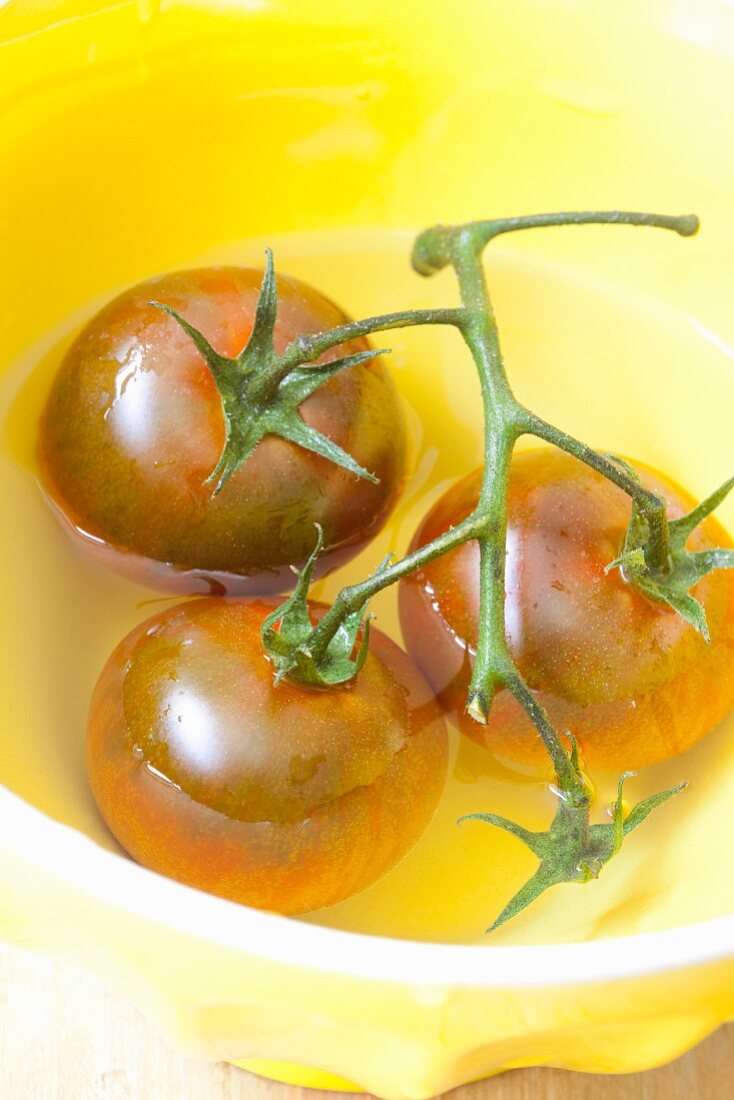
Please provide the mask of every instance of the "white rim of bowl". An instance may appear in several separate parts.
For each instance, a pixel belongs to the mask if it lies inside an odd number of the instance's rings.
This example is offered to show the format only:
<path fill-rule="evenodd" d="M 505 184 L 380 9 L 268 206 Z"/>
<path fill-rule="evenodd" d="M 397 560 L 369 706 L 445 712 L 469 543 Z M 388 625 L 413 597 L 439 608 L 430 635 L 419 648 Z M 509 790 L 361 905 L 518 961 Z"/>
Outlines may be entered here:
<path fill-rule="evenodd" d="M 523 987 L 573 985 L 626 979 L 713 962 L 734 953 L 734 915 L 662 931 L 574 944 L 499 946 L 489 944 L 461 945 L 393 939 L 338 930 L 248 908 L 186 886 L 145 869 L 124 856 L 107 851 L 78 830 L 53 819 L 8 790 L 0 786 L 0 819 L 3 837 L 12 836 L 12 845 L 5 842 L 5 850 L 79 891 L 134 915 L 229 949 L 303 969 L 392 984 L 439 987 Z"/>

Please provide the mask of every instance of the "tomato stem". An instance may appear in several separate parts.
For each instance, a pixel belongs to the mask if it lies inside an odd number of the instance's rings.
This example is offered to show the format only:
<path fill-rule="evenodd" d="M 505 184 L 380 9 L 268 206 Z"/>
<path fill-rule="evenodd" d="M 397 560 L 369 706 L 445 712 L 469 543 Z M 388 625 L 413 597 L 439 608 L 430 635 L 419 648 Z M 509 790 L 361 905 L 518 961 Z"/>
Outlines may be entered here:
<path fill-rule="evenodd" d="M 480 382 L 484 419 L 484 469 L 478 502 L 472 515 L 396 563 L 385 562 L 368 580 L 343 588 L 318 624 L 302 634 L 294 651 L 263 637 L 280 676 L 302 677 L 306 668 L 311 682 L 319 683 L 319 666 L 347 668 L 356 637 L 355 629 L 370 599 L 378 592 L 437 557 L 472 539 L 478 541 L 480 602 L 478 638 L 466 708 L 471 718 L 486 725 L 496 690 L 508 689 L 536 727 L 554 767 L 559 806 L 549 831 L 535 835 L 491 814 L 469 815 L 509 830 L 529 845 L 541 861 L 537 872 L 504 909 L 492 929 L 516 914 L 550 886 L 567 881 L 588 881 L 616 854 L 625 835 L 680 788 L 652 796 L 625 818 L 620 789 L 612 825 L 590 824 L 590 794 L 573 737 L 569 752 L 540 700 L 525 681 L 510 653 L 505 631 L 505 577 L 508 485 L 513 448 L 521 435 L 532 435 L 573 455 L 626 492 L 633 502 L 631 526 L 622 557 L 610 565 L 638 571 L 635 581 L 679 609 L 684 606 L 684 593 L 669 591 L 677 569 L 683 579 L 715 564 L 685 560 L 683 546 L 671 546 L 671 527 L 663 498 L 642 485 L 625 461 L 599 453 L 524 407 L 516 398 L 508 380 L 482 261 L 483 250 L 494 237 L 516 230 L 560 225 L 619 224 L 660 227 L 688 237 L 698 230 L 698 218 L 614 211 L 545 214 L 435 227 L 419 234 L 411 257 L 415 271 L 428 276 L 449 265 L 455 270 L 462 301 L 462 308 L 390 314 L 344 325 L 330 332 L 297 338 L 280 358 L 284 368 L 311 360 L 337 344 L 358 336 L 408 324 L 451 324 L 459 329 L 475 363 Z M 295 616 L 302 625 L 306 613 L 306 584 Z M 339 631 L 348 639 L 349 653 L 339 653 Z M 711 508 L 732 486 L 729 482 L 711 498 Z M 725 560 L 723 567 L 734 567 L 734 556 Z"/>
<path fill-rule="evenodd" d="M 449 550 L 474 538 L 480 543 L 480 599 L 479 638 L 466 709 L 477 722 L 486 723 L 496 689 L 502 685 L 510 689 L 537 727 L 564 789 L 579 796 L 580 785 L 552 723 L 520 676 L 507 647 L 504 623 L 505 585 L 506 500 L 511 456 L 518 437 L 529 433 L 572 454 L 626 491 L 648 523 L 649 537 L 644 550 L 647 566 L 660 577 L 670 569 L 669 527 L 663 498 L 642 486 L 621 462 L 602 454 L 540 418 L 517 400 L 508 381 L 499 341 L 498 330 L 482 264 L 483 250 L 491 240 L 505 232 L 556 225 L 617 224 L 660 227 L 688 237 L 697 231 L 698 221 L 694 215 L 674 216 L 617 211 L 556 213 L 475 222 L 451 227 L 439 226 L 423 231 L 416 240 L 411 260 L 416 271 L 427 276 L 450 264 L 455 269 L 462 300 L 462 308 L 406 311 L 351 322 L 324 333 L 299 336 L 278 359 L 284 374 L 345 341 L 392 328 L 426 324 L 449 324 L 460 330 L 478 370 L 484 413 L 484 472 L 478 505 L 470 517 L 446 533 L 362 582 L 343 589 L 313 631 L 306 648 L 316 662 L 327 653 L 345 616 L 366 605 L 375 594 Z M 290 674 L 297 677 L 295 660 Z"/>
<path fill-rule="evenodd" d="M 598 472 L 629 495 L 648 523 L 648 538 L 644 550 L 646 564 L 656 575 L 665 576 L 670 572 L 671 565 L 669 528 L 665 500 L 660 494 L 646 488 L 615 459 L 595 451 L 587 444 L 571 436 L 528 411 L 523 426 L 523 433 L 532 435 L 565 451 Z"/>
<path fill-rule="evenodd" d="M 696 215 L 673 216 L 650 213 L 619 211 L 583 211 L 548 213 L 478 221 L 459 226 L 436 226 L 422 232 L 415 241 L 412 260 L 416 272 L 425 275 L 431 275 L 453 262 L 451 253 L 458 235 L 470 235 L 479 253 L 493 238 L 505 233 L 526 229 L 576 225 L 610 224 L 662 228 L 673 231 L 682 236 L 693 236 L 699 231 L 699 221 Z"/>
<path fill-rule="evenodd" d="M 477 525 L 480 556 L 480 602 L 478 639 L 466 710 L 478 722 L 486 724 L 496 688 L 503 686 L 509 689 L 534 723 L 554 766 L 559 788 L 576 802 L 589 801 L 583 781 L 572 765 L 549 716 L 525 683 L 510 654 L 505 631 L 505 578 L 507 515 L 507 496 L 511 458 L 515 443 L 524 428 L 524 410 L 514 396 L 508 381 L 500 346 L 497 326 L 484 274 L 481 257 L 486 240 L 471 227 L 457 230 L 448 251 L 450 263 L 455 268 L 462 300 L 471 320 L 462 331 L 478 371 L 484 407 L 484 468 L 479 498 L 473 517 Z"/>
<path fill-rule="evenodd" d="M 365 608 L 369 601 L 379 592 L 420 568 L 435 558 L 478 536 L 478 526 L 474 515 L 439 535 L 434 541 L 419 548 L 399 561 L 386 567 L 360 583 L 342 588 L 331 606 L 313 630 L 307 643 L 309 652 L 316 661 L 326 652 L 346 616 L 351 612 Z"/>
<path fill-rule="evenodd" d="M 461 309 L 420 309 L 397 312 L 346 323 L 333 329 L 319 333 L 299 335 L 285 350 L 281 355 L 273 357 L 256 379 L 258 396 L 264 401 L 272 400 L 278 392 L 281 382 L 302 366 L 312 363 L 326 352 L 342 344 L 380 332 L 401 328 L 425 325 L 451 325 L 462 327 L 465 319 Z"/>
<path fill-rule="evenodd" d="M 348 322 L 331 330 L 312 334 L 300 335 L 283 351 L 279 361 L 286 373 L 295 367 L 312 362 L 327 351 L 340 344 L 380 332 L 402 328 L 429 325 L 449 325 L 462 329 L 466 322 L 465 311 L 459 307 L 400 311 Z"/>

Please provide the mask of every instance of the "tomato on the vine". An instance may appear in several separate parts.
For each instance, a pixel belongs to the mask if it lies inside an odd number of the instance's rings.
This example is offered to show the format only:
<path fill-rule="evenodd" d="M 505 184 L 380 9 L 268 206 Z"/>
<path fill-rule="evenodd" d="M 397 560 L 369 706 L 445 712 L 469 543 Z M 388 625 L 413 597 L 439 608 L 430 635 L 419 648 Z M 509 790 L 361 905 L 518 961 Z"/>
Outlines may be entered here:
<path fill-rule="evenodd" d="M 208 479 L 217 466 L 227 434 L 222 402 L 212 374 L 196 346 L 175 320 L 150 303 L 151 298 L 173 308 L 206 337 L 219 355 L 235 358 L 252 334 L 263 271 L 224 267 L 182 271 L 162 276 L 129 289 L 104 307 L 88 324 L 71 347 L 55 379 L 42 420 L 39 447 L 42 482 L 49 499 L 83 545 L 112 568 L 142 582 L 173 591 L 254 594 L 283 591 L 291 585 L 290 567 L 301 565 L 312 548 L 314 522 L 323 528 L 325 549 L 317 567 L 322 575 L 352 557 L 383 525 L 400 491 L 405 465 L 405 429 L 399 398 L 387 368 L 378 361 L 362 362 L 329 379 L 297 409 L 305 424 L 326 436 L 378 480 L 375 484 L 286 439 L 269 433 L 216 494 Z M 341 309 L 308 285 L 280 275 L 272 344 L 278 354 L 299 335 L 327 330 L 348 321 Z M 362 337 L 328 351 L 317 364 L 370 349 Z"/>
<path fill-rule="evenodd" d="M 376 629 L 370 633 L 368 656 L 355 682 L 326 691 L 273 680 L 273 667 L 263 651 L 260 631 L 273 603 L 206 598 L 165 610 L 132 631 L 111 654 L 94 691 L 88 720 L 87 763 L 92 790 L 105 821 L 122 846 L 141 864 L 188 884 L 255 907 L 295 914 L 332 904 L 370 885 L 411 849 L 431 818 L 443 787 L 447 764 L 447 733 L 443 715 L 421 673 L 401 649 Z M 318 620 L 324 608 L 311 604 L 311 612 Z"/>
<path fill-rule="evenodd" d="M 708 733 L 734 706 L 734 572 L 724 570 L 706 575 L 692 591 L 707 613 L 711 643 L 665 604 L 651 600 L 626 582 L 618 569 L 605 571 L 621 550 L 631 510 L 629 496 L 580 461 L 556 449 L 539 449 L 514 456 L 509 480 L 505 626 L 511 657 L 559 730 L 573 733 L 589 766 L 616 769 L 649 765 L 684 751 Z M 544 760 L 544 750 L 534 726 L 507 689 L 497 691 L 486 727 L 463 713 L 478 634 L 479 595 L 478 546 L 473 540 L 434 560 L 400 584 L 401 621 L 407 648 L 466 734 L 498 754 L 526 762 Z M 412 549 L 425 544 L 472 513 L 478 499 L 482 471 L 476 471 L 451 488 L 429 512 L 413 539 Z M 671 520 L 692 508 L 691 497 L 663 475 L 635 462 L 643 484 L 663 495 Z M 690 537 L 690 550 L 733 545 L 715 519 L 709 517 Z"/>

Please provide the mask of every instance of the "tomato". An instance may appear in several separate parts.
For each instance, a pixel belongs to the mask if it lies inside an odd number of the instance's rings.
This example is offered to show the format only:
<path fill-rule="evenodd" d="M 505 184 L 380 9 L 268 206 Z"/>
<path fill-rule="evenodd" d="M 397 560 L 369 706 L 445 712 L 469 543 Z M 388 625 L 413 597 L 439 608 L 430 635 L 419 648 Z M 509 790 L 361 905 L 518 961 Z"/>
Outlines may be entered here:
<path fill-rule="evenodd" d="M 552 448 L 518 454 L 512 461 L 508 499 L 506 636 L 513 659 L 559 730 L 574 733 L 588 765 L 618 770 L 655 763 L 686 750 L 712 729 L 734 705 L 734 573 L 714 572 L 700 581 L 692 592 L 707 610 L 711 644 L 666 605 L 652 601 L 626 583 L 618 570 L 604 571 L 620 551 L 632 507 L 627 495 L 576 459 Z M 479 610 L 478 545 L 474 540 L 436 560 L 401 584 L 400 611 L 406 646 L 467 735 L 498 754 L 527 763 L 545 758 L 537 732 L 506 688 L 497 693 L 487 727 L 477 724 L 463 712 L 476 643 Z M 415 549 L 470 514 L 477 501 L 482 471 L 474 472 L 450 489 L 430 511 L 414 538 Z M 693 500 L 665 476 L 635 462 L 644 484 L 664 495 L 671 519 L 691 509 Z M 688 542 L 692 550 L 732 545 L 718 523 L 708 518 Z"/>
<path fill-rule="evenodd" d="M 355 682 L 327 690 L 303 688 L 287 682 L 274 686 L 272 665 L 264 654 L 259 631 L 273 603 L 206 598 L 165 610 L 132 631 L 113 652 L 96 685 L 89 711 L 87 757 L 89 780 L 102 815 L 118 841 L 140 863 L 184 883 L 260 908 L 295 914 L 331 904 L 368 886 L 399 860 L 424 831 L 442 791 L 447 765 L 447 733 L 442 713 L 427 684 L 406 654 L 378 630 L 371 631 L 369 656 Z"/>
<path fill-rule="evenodd" d="M 65 523 L 87 548 L 114 569 L 140 582 L 174 591 L 255 594 L 282 591 L 292 583 L 291 565 L 301 565 L 312 548 L 316 521 L 324 528 L 325 549 L 317 568 L 322 575 L 352 557 L 383 525 L 400 491 L 405 465 L 405 428 L 399 398 L 387 368 L 378 361 L 359 364 L 330 379 L 299 407 L 306 424 L 325 434 L 380 480 L 376 485 L 280 437 L 267 436 L 216 496 L 206 480 L 217 465 L 226 434 L 220 398 L 211 373 L 191 340 L 172 318 L 148 303 L 152 299 L 168 304 L 204 333 L 218 352 L 231 358 L 241 351 L 251 334 L 262 271 L 242 268 L 214 268 L 171 273 L 129 289 L 96 314 L 71 347 L 54 382 L 42 420 L 39 447 L 42 486 Z M 299 334 L 323 331 L 348 320 L 339 308 L 305 283 L 280 275 L 274 345 L 279 353 Z M 370 345 L 363 338 L 333 349 L 318 363 L 366 350 Z"/>

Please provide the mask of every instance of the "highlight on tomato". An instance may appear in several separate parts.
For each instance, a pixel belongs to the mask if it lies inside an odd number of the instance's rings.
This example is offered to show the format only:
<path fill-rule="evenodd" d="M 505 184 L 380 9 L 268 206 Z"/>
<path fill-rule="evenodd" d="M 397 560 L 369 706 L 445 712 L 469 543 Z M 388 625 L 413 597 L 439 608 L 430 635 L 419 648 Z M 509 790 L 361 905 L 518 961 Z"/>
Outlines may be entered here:
<path fill-rule="evenodd" d="M 291 567 L 301 565 L 309 555 L 315 522 L 324 530 L 324 548 L 317 567 L 322 575 L 346 561 L 380 530 L 398 497 L 405 472 L 406 446 L 403 412 L 391 376 L 365 338 L 353 339 L 324 353 L 313 365 L 300 363 L 292 345 L 296 338 L 341 326 L 348 320 L 340 308 L 307 284 L 283 275 L 276 281 L 270 256 L 265 271 L 228 267 L 179 271 L 152 279 L 122 293 L 93 317 L 70 348 L 53 383 L 41 423 L 38 447 L 42 487 L 67 529 L 106 565 L 144 584 L 183 593 L 256 594 L 285 591 L 292 585 Z"/>

